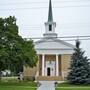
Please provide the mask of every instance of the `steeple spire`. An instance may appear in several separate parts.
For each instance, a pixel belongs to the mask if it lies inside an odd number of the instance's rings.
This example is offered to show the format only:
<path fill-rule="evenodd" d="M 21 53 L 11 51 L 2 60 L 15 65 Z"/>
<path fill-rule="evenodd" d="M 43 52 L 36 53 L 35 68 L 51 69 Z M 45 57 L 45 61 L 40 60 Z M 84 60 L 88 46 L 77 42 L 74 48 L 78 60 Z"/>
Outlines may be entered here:
<path fill-rule="evenodd" d="M 51 0 L 49 0 L 49 7 L 48 16 L 48 20 L 49 21 L 45 22 L 45 28 L 46 32 L 43 34 L 45 38 L 57 38 L 57 34 L 55 32 L 56 22 L 53 22 L 53 16 L 52 9 L 52 5 Z"/>
<path fill-rule="evenodd" d="M 49 2 L 49 7 L 48 18 L 48 22 L 53 22 L 53 18 L 52 9 L 52 5 L 51 0 Z"/>

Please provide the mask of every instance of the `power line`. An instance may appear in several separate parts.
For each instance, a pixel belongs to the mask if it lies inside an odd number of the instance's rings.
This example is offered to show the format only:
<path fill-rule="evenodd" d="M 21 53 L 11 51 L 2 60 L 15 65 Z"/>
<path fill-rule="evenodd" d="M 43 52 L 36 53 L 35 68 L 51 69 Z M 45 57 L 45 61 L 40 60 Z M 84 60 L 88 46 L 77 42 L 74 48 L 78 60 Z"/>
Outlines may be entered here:
<path fill-rule="evenodd" d="M 69 22 L 65 23 L 59 23 L 57 24 L 64 25 L 68 25 L 66 24 L 71 25 L 71 24 L 74 25 L 90 25 L 90 22 L 74 22 L 76 23 L 72 22 L 71 23 Z M 17 26 L 22 26 L 23 25 L 25 27 L 40 27 L 45 24 L 29 24 L 31 25 L 25 24 L 20 24 Z"/>
<path fill-rule="evenodd" d="M 68 39 L 66 40 L 62 40 L 65 41 L 76 41 L 78 39 Z M 85 38 L 87 39 L 79 39 L 80 41 L 84 40 L 87 41 L 85 40 L 90 40 L 90 38 Z"/>
<path fill-rule="evenodd" d="M 75 39 L 64 39 L 66 40 L 61 39 L 59 40 L 66 41 L 76 41 L 77 39 L 78 38 Z M 78 40 L 83 41 L 85 41 L 90 40 L 90 38 L 82 39 L 79 38 Z M 32 40 L 30 39 L 35 40 L 35 37 L 34 39 L 32 38 L 23 38 L 26 40 Z M 51 42 L 53 41 L 49 41 L 47 42 Z M 36 38 L 39 39 L 41 38 Z"/>
<path fill-rule="evenodd" d="M 63 37 L 57 37 L 60 38 L 83 38 L 90 37 L 90 36 L 67 36 Z"/>
<path fill-rule="evenodd" d="M 78 25 L 73 26 L 69 26 L 63 25 L 64 26 L 59 26 L 59 28 L 81 28 L 85 27 L 86 28 L 90 28 L 89 24 L 88 26 L 84 25 L 86 26 L 81 25 L 83 26 L 76 26 Z M 45 27 L 37 27 L 33 26 L 35 27 L 22 27 L 20 28 L 27 29 L 40 29 Z"/>
<path fill-rule="evenodd" d="M 49 2 L 16 2 L 14 3 L 1 3 L 0 5 L 9 5 L 22 4 L 39 4 L 42 3 L 40 4 L 44 3 L 44 4 Z M 75 1 L 77 0 L 73 1 L 69 0 L 70 1 L 52 1 L 55 3 L 62 3 L 75 2 L 89 2 L 90 0 L 79 0 Z"/>
<path fill-rule="evenodd" d="M 7 9 L 0 9 L 0 11 L 4 11 L 17 10 L 26 10 L 27 9 L 28 10 L 33 9 L 34 10 L 41 9 L 39 10 L 49 8 L 47 7 L 32 7 L 30 8 L 13 8 L 9 9 L 11 8 Z M 77 5 L 79 6 L 65 6 L 57 7 L 53 7 L 54 9 L 65 8 L 71 8 L 69 7 L 75 8 L 76 7 L 76 8 L 80 7 L 78 8 L 90 7 L 90 5 Z"/>
<path fill-rule="evenodd" d="M 65 28 L 63 29 L 70 28 L 90 28 L 90 26 L 82 26 L 84 25 L 80 26 L 66 26 L 64 25 L 57 28 Z M 40 30 L 44 28 L 45 27 L 37 27 L 33 26 L 35 27 L 21 27 L 18 29 L 22 28 L 20 29 L 26 30 L 30 30 L 31 32 L 31 29 L 36 30 Z"/>
<path fill-rule="evenodd" d="M 56 37 L 61 39 L 72 38 L 70 40 L 73 38 L 77 38 L 80 39 L 81 37 L 82 40 L 86 39 L 84 40 L 89 39 L 90 39 L 90 36 L 66 36 L 62 37 Z M 43 39 L 43 37 L 34 37 L 32 38 L 25 38 L 28 39 Z M 76 39 L 74 39 L 74 40 L 75 40 Z"/>

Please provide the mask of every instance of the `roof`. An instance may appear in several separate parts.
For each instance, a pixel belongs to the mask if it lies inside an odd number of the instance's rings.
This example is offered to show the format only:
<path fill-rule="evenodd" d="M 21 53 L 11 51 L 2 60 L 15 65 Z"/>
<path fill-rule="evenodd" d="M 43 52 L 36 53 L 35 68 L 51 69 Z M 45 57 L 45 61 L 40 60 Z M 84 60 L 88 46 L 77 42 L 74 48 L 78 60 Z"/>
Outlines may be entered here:
<path fill-rule="evenodd" d="M 34 45 L 35 43 L 35 48 L 38 49 L 69 49 L 70 50 L 75 48 L 75 46 L 62 40 L 55 38 L 44 38 L 40 40 L 35 42 Z"/>

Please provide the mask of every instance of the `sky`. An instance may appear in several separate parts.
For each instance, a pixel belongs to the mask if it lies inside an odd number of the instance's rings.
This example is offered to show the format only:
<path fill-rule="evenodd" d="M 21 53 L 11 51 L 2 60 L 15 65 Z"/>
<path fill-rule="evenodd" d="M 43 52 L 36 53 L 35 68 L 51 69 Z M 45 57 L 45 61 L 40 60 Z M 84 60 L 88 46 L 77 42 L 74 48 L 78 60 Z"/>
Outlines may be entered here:
<path fill-rule="evenodd" d="M 17 24 L 19 27 L 19 35 L 20 35 L 24 38 L 42 37 L 43 37 L 43 33 L 45 33 L 45 27 L 44 23 L 47 22 L 48 16 L 48 10 L 49 0 L 0 0 L 0 17 L 4 17 L 3 18 L 10 16 L 15 16 L 17 19 Z M 90 0 L 52 0 L 53 14 L 53 18 L 57 25 L 56 28 L 56 32 L 58 35 L 58 37 L 71 36 L 90 36 Z M 90 40 L 84 40 L 82 41 L 81 42 L 81 48 L 87 53 L 85 53 L 90 59 Z M 69 41 L 69 43 L 75 44 L 75 41 Z"/>

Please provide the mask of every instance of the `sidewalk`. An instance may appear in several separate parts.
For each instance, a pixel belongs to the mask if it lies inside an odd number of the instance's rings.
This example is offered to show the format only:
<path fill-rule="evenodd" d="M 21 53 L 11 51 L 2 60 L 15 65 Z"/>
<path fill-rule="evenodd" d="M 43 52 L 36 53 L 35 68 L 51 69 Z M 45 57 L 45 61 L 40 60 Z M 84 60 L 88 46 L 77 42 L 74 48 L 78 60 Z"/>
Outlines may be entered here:
<path fill-rule="evenodd" d="M 56 82 L 52 81 L 40 81 L 40 85 L 41 83 L 40 88 L 39 86 L 37 90 L 55 90 L 55 84 L 54 83 Z"/>

